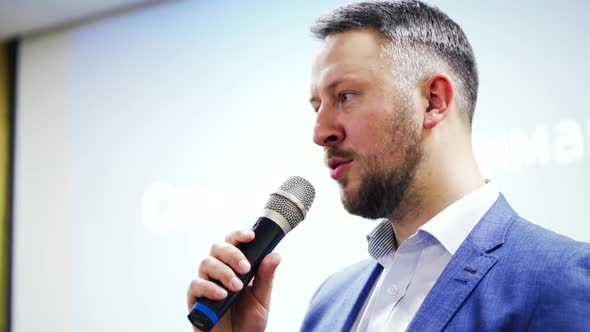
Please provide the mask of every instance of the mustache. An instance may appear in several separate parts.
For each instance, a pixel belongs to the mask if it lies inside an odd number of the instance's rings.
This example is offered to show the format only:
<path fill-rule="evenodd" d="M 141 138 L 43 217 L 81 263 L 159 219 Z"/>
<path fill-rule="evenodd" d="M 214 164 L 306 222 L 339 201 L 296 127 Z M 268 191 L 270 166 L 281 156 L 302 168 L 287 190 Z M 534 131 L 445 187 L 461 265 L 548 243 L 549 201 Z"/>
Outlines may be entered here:
<path fill-rule="evenodd" d="M 329 158 L 339 158 L 349 160 L 353 159 L 356 155 L 353 151 L 349 151 L 341 150 L 334 148 L 330 148 L 325 150 L 324 160 L 327 166 Z"/>

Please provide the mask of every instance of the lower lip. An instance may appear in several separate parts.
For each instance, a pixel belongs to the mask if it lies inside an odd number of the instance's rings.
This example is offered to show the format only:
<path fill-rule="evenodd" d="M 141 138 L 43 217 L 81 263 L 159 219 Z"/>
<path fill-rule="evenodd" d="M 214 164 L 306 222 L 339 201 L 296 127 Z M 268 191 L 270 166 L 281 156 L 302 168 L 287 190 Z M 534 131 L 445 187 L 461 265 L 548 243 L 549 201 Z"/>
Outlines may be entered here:
<path fill-rule="evenodd" d="M 350 162 L 347 163 L 339 164 L 336 168 L 330 171 L 330 175 L 334 180 L 338 180 L 349 167 L 350 163 Z"/>

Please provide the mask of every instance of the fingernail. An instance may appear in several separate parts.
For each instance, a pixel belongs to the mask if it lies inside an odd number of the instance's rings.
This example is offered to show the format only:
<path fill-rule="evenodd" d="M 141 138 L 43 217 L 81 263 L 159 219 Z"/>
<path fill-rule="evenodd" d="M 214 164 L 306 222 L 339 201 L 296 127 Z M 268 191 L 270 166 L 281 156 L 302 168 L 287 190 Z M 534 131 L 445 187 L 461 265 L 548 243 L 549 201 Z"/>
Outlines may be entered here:
<path fill-rule="evenodd" d="M 250 269 L 250 263 L 246 260 L 244 259 L 239 262 L 239 268 L 241 271 L 248 272 Z"/>
<path fill-rule="evenodd" d="M 223 297 L 227 296 L 227 291 L 223 289 L 216 289 L 216 295 L 219 297 Z"/>
<path fill-rule="evenodd" d="M 231 288 L 234 289 L 238 290 L 242 288 L 243 286 L 242 282 L 237 278 L 234 277 L 231 281 L 230 284 Z"/>
<path fill-rule="evenodd" d="M 252 230 L 246 230 L 242 231 L 242 235 L 245 237 L 248 237 L 250 235 L 251 231 Z"/>

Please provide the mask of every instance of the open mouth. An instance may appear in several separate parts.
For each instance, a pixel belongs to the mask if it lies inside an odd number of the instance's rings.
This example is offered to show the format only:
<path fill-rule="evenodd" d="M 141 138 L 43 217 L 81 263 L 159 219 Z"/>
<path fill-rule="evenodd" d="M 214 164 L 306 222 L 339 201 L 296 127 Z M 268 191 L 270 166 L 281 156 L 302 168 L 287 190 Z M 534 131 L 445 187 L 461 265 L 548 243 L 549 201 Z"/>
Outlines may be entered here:
<path fill-rule="evenodd" d="M 353 160 L 349 160 L 338 158 L 330 158 L 328 161 L 328 166 L 331 170 L 330 175 L 334 180 L 338 180 L 348 168 L 352 161 Z"/>

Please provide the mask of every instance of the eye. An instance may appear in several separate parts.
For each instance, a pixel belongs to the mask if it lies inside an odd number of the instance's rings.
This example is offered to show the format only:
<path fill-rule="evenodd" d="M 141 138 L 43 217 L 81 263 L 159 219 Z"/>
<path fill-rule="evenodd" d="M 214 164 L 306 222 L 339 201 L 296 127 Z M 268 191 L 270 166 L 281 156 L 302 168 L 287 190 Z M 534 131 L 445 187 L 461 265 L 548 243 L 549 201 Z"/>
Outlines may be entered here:
<path fill-rule="evenodd" d="M 351 97 L 352 99 L 353 94 L 349 92 L 344 92 L 339 94 L 339 101 L 343 103 L 344 102 L 346 102 L 350 100 Z"/>

